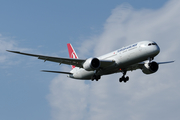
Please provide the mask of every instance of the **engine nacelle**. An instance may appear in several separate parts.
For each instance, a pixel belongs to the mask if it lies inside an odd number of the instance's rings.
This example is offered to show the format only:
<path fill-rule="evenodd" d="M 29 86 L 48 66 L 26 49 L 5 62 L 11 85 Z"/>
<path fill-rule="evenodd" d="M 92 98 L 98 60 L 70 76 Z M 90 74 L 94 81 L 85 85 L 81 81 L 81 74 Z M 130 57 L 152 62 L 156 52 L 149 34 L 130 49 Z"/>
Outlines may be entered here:
<path fill-rule="evenodd" d="M 86 60 L 83 65 L 83 68 L 88 71 L 97 70 L 100 66 L 101 63 L 100 63 L 99 59 L 95 58 L 90 58 Z"/>
<path fill-rule="evenodd" d="M 146 63 L 145 63 L 142 69 L 142 72 L 145 74 L 151 74 L 157 72 L 157 71 L 159 67 L 159 66 L 156 62 L 152 61 L 154 62 Z"/>

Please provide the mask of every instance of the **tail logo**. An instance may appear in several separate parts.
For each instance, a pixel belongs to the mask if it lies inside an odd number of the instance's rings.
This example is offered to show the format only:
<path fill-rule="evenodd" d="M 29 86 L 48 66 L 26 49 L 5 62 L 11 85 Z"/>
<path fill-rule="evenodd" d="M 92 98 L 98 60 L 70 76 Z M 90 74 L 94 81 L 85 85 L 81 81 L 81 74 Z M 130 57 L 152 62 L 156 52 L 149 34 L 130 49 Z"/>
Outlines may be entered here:
<path fill-rule="evenodd" d="M 74 59 L 78 59 L 78 57 L 71 44 L 69 42 L 67 45 L 69 53 L 69 57 Z M 74 67 L 76 66 L 72 65 L 72 69 L 76 68 Z"/>
<path fill-rule="evenodd" d="M 77 58 L 75 53 L 73 52 L 72 51 L 71 58 Z"/>

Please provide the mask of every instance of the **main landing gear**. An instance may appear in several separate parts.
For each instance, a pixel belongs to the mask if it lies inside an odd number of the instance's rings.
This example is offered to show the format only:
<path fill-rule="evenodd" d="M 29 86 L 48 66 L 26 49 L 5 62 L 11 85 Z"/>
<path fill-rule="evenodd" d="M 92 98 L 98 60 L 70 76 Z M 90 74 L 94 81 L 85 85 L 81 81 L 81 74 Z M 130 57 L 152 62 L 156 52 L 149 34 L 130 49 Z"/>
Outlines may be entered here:
<path fill-rule="evenodd" d="M 129 79 L 129 77 L 127 75 L 125 78 L 125 76 L 127 72 L 126 70 L 124 73 L 123 71 L 123 75 L 120 79 L 119 77 L 119 82 L 125 82 L 126 83 Z"/>
<path fill-rule="evenodd" d="M 95 69 L 94 74 L 91 78 L 92 81 L 96 80 L 97 82 L 100 78 L 101 80 L 101 76 L 99 75 L 97 75 L 98 71 L 99 70 L 96 70 Z"/>
<path fill-rule="evenodd" d="M 96 80 L 97 81 L 102 77 L 99 75 L 93 75 L 91 79 L 92 81 Z"/>

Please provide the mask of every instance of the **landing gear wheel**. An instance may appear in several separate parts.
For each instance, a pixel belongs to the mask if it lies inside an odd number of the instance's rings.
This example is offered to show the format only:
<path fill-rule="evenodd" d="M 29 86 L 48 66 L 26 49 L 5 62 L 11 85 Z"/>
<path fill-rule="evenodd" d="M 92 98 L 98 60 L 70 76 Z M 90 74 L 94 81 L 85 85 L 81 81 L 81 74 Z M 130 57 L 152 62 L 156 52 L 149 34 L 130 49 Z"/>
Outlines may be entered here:
<path fill-rule="evenodd" d="M 124 82 L 126 83 L 129 79 L 128 75 L 125 79 L 124 77 Z"/>
<path fill-rule="evenodd" d="M 95 77 L 94 75 L 93 77 L 92 75 L 91 80 L 94 81 Z"/>
<path fill-rule="evenodd" d="M 128 75 L 126 78 L 126 81 L 130 80 L 129 79 Z"/>
<path fill-rule="evenodd" d="M 127 76 L 125 77 L 127 71 L 126 71 L 122 73 L 124 74 L 123 75 L 120 79 L 119 77 L 119 82 L 125 81 L 124 82 L 126 83 L 129 79 L 129 77 Z"/>
<path fill-rule="evenodd" d="M 99 75 L 93 75 L 91 79 L 92 81 L 96 80 L 97 81 L 102 77 Z"/>
<path fill-rule="evenodd" d="M 119 78 L 119 82 L 122 82 L 123 81 L 122 78 Z"/>

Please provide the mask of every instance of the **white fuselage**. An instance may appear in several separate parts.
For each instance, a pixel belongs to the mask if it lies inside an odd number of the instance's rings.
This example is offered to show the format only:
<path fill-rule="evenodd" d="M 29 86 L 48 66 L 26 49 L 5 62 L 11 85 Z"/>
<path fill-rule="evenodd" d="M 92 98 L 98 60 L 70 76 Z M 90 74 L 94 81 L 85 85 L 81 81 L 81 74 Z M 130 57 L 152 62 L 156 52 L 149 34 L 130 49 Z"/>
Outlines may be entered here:
<path fill-rule="evenodd" d="M 102 70 L 98 70 L 97 74 L 101 76 L 102 75 L 112 74 L 114 73 L 131 70 L 137 69 L 136 66 L 136 64 L 155 57 L 160 52 L 160 48 L 159 47 L 155 42 L 149 41 L 142 41 L 122 48 L 112 52 L 99 57 L 96 57 L 100 60 L 111 60 L 115 61 L 115 64 L 112 65 L 107 67 Z M 93 71 L 86 71 L 85 69 L 76 67 L 71 71 L 72 75 L 69 75 L 67 76 L 75 79 L 91 79 L 95 72 Z"/>

